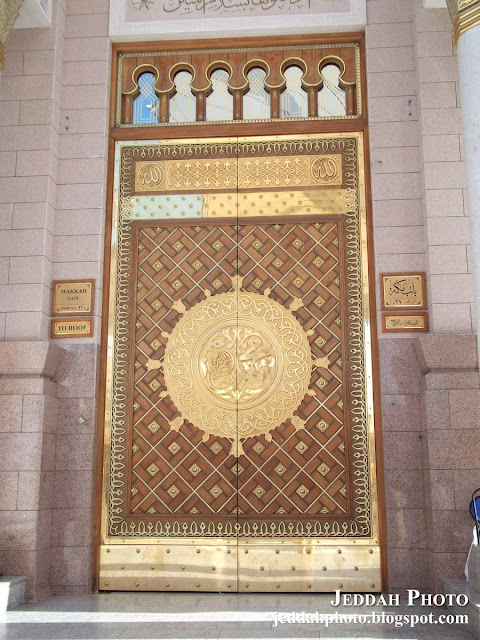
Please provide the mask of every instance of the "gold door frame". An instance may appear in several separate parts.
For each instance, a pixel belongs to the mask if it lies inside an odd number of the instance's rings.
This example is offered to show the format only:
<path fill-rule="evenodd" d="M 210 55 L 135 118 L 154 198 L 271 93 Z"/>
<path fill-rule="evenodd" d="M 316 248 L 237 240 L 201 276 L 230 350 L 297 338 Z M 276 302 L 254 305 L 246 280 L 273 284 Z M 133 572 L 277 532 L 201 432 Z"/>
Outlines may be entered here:
<path fill-rule="evenodd" d="M 356 143 L 356 169 L 353 177 L 358 217 L 358 237 L 351 238 L 352 251 L 360 252 L 361 322 L 363 335 L 358 336 L 358 354 L 363 364 L 364 378 L 360 392 L 363 397 L 365 451 L 367 455 L 365 463 L 369 484 L 369 499 L 365 508 L 369 515 L 368 535 L 356 535 L 351 531 L 342 536 L 340 531 L 331 531 L 321 536 L 298 535 L 294 537 L 224 537 L 218 536 L 180 537 L 171 532 L 167 535 L 157 536 L 140 524 L 136 532 L 124 527 L 119 535 L 113 535 L 109 525 L 109 517 L 115 509 L 115 493 L 112 489 L 112 480 L 116 473 L 111 460 L 112 447 L 118 452 L 123 445 L 112 440 L 112 423 L 124 409 L 114 402 L 114 380 L 122 376 L 122 362 L 114 360 L 118 355 L 119 335 L 123 330 L 118 320 L 119 305 L 117 275 L 119 253 L 125 249 L 119 240 L 120 220 L 120 157 L 122 148 L 159 144 L 163 142 L 117 142 L 115 151 L 110 280 L 106 373 L 104 450 L 99 588 L 128 590 L 269 591 L 380 591 L 382 587 L 379 531 L 377 477 L 374 422 L 372 344 L 370 324 L 370 306 L 368 240 L 365 195 L 365 163 L 362 132 L 340 134 L 296 135 L 200 140 L 170 140 L 167 144 L 189 144 L 331 140 L 355 139 Z"/>

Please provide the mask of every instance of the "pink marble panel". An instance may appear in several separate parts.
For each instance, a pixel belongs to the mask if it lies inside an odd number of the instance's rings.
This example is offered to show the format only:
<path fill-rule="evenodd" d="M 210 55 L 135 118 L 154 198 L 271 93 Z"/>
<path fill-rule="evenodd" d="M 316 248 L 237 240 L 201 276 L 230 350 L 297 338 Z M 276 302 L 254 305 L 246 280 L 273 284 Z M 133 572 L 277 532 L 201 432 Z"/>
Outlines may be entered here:
<path fill-rule="evenodd" d="M 373 149 L 371 153 L 371 165 L 373 173 L 383 173 L 387 174 L 398 173 L 404 173 L 420 171 L 421 167 L 420 151 L 419 147 L 397 147 L 393 148 L 381 148 Z M 408 209 L 408 204 L 413 202 L 410 200 L 399 199 L 392 202 L 397 203 L 402 203 L 404 209 Z M 399 221 L 393 213 L 389 217 L 395 220 L 394 226 L 398 226 L 405 223 L 401 217 Z M 418 219 L 416 224 L 423 223 L 423 219 Z M 415 200 L 412 207 L 415 212 Z"/>
<path fill-rule="evenodd" d="M 417 105 L 417 100 L 415 95 L 405 95 L 397 97 L 371 97 L 369 100 L 369 122 L 396 122 L 418 120 Z"/>
<path fill-rule="evenodd" d="M 94 474 L 90 471 L 56 471 L 54 481 L 54 507 L 57 509 L 85 509 L 90 510 L 93 505 L 93 490 Z"/>
<path fill-rule="evenodd" d="M 447 8 L 440 8 L 433 11 L 431 9 L 421 8 L 418 4 L 415 13 L 415 24 L 417 32 L 434 31 L 445 31 L 451 34 L 452 24 L 451 18 Z"/>
<path fill-rule="evenodd" d="M 380 365 L 381 371 L 388 372 L 388 375 L 381 375 L 381 380 L 382 392 L 385 394 L 402 395 L 418 394 L 420 391 L 420 369 L 414 348 L 414 342 L 410 339 L 401 339 L 389 338 L 381 341 L 380 350 Z"/>
<path fill-rule="evenodd" d="M 108 35 L 108 13 L 104 14 L 70 15 L 67 16 L 66 25 L 66 38 L 89 38 Z"/>
<path fill-rule="evenodd" d="M 54 509 L 52 513 L 52 530 L 51 545 L 54 547 L 87 547 L 91 545 L 92 535 L 93 513 L 87 509 Z"/>
<path fill-rule="evenodd" d="M 480 435 L 479 430 L 464 430 L 456 429 L 453 437 L 451 430 L 434 430 L 429 432 L 428 442 L 430 467 L 433 469 L 451 469 L 456 470 L 465 469 L 470 469 L 474 470 L 478 468 L 478 462 L 480 455 Z M 454 440 L 454 446 L 452 446 L 452 437 Z"/>
<path fill-rule="evenodd" d="M 448 391 L 444 390 L 426 390 L 424 393 L 425 400 L 426 422 L 427 429 L 446 429 L 450 428 L 450 412 Z"/>
<path fill-rule="evenodd" d="M 391 147 L 419 146 L 419 126 L 417 122 L 413 122 L 383 123 L 374 123 L 369 127 L 371 146 L 372 148 Z"/>
<path fill-rule="evenodd" d="M 385 478 L 386 500 L 387 510 L 398 509 L 424 509 L 425 505 L 424 472 L 420 469 L 415 470 L 409 469 L 390 469 L 385 471 Z"/>
<path fill-rule="evenodd" d="M 58 400 L 57 427 L 57 433 L 63 434 L 94 433 L 96 426 L 96 404 L 94 398 L 67 398 Z"/>
<path fill-rule="evenodd" d="M 460 161 L 460 143 L 458 135 L 431 135 L 427 136 L 423 136 L 423 153 L 425 162 L 429 163 L 436 162 L 456 162 Z M 459 187 L 461 185 L 456 183 L 455 187 Z"/>
<path fill-rule="evenodd" d="M 18 473 L 15 471 L 0 471 L 0 511 L 16 510 L 18 487 Z"/>
<path fill-rule="evenodd" d="M 88 37 L 76 38 L 70 37 L 65 40 L 64 59 L 67 62 L 71 61 L 94 60 L 104 60 L 108 58 L 109 54 L 109 39 L 106 37 Z"/>
<path fill-rule="evenodd" d="M 2 523 L 0 530 L 0 549 L 9 551 L 14 550 L 33 550 L 37 549 L 37 521 L 38 515 L 37 511 L 2 511 L 1 519 Z"/>
<path fill-rule="evenodd" d="M 422 109 L 430 109 L 457 108 L 457 98 L 455 82 L 448 82 L 424 83 L 420 85 L 420 100 Z M 426 115 L 429 117 L 434 117 L 434 114 L 428 112 Z"/>
<path fill-rule="evenodd" d="M 412 23 L 396 22 L 382 24 L 367 24 L 366 31 L 366 45 L 367 49 L 396 47 L 403 46 L 414 46 L 414 37 Z"/>
<path fill-rule="evenodd" d="M 390 548 L 398 548 L 402 549 L 411 548 L 415 549 L 426 548 L 426 532 L 425 511 L 422 509 L 390 509 L 387 513 L 388 544 Z"/>
<path fill-rule="evenodd" d="M 462 470 L 457 470 L 453 471 L 454 481 L 453 479 L 455 498 L 455 502 L 454 506 L 456 510 L 465 512 L 469 507 L 472 495 L 474 490 L 480 487 L 480 469 L 475 469 L 466 471 Z"/>
<path fill-rule="evenodd" d="M 421 427 L 420 405 L 419 396 L 415 394 L 409 395 L 388 395 L 384 394 L 382 397 L 383 403 L 383 426 L 386 431 L 419 431 Z"/>
<path fill-rule="evenodd" d="M 393 72 L 369 73 L 367 78 L 368 92 L 369 97 L 400 96 L 416 94 L 417 88 L 416 76 L 414 71 L 405 71 L 403 72 Z"/>
<path fill-rule="evenodd" d="M 0 397 L 0 432 L 17 432 L 21 431 L 23 404 L 22 396 L 18 395 L 5 395 Z"/>
<path fill-rule="evenodd" d="M 443 135 L 460 134 L 462 130 L 461 110 L 457 108 L 439 108 L 435 109 L 424 109 L 422 112 L 422 129 L 423 135 Z M 455 62 L 457 61 L 453 58 L 451 59 Z"/>
<path fill-rule="evenodd" d="M 421 590 L 425 589 L 428 585 L 428 574 L 427 553 L 426 549 L 399 549 L 393 548 L 389 550 L 389 564 L 390 586 L 393 591 L 404 588 L 410 589 L 415 588 Z"/>
<path fill-rule="evenodd" d="M 436 511 L 447 510 L 451 510 L 454 508 L 455 502 L 454 471 L 446 470 L 437 470 L 431 469 L 426 471 L 429 477 L 429 485 L 428 489 L 430 497 L 430 503 L 431 509 Z"/>
<path fill-rule="evenodd" d="M 480 390 L 453 390 L 449 391 L 450 419 L 452 428 L 459 429 L 478 429 L 480 425 Z"/>
<path fill-rule="evenodd" d="M 51 508 L 53 499 L 53 473 L 49 471 L 33 472 L 28 472 L 22 471 L 18 473 L 18 495 L 16 503 L 16 510 L 23 511 L 46 510 Z"/>
<path fill-rule="evenodd" d="M 433 82 L 456 81 L 458 78 L 458 67 L 456 59 L 452 56 L 448 57 L 442 57 L 438 57 L 420 58 L 418 61 L 418 67 L 419 79 L 421 83 L 427 82 Z"/>
<path fill-rule="evenodd" d="M 415 52 L 413 47 L 406 46 L 392 47 L 380 49 L 367 49 L 367 68 L 372 72 L 410 71 L 415 69 Z"/>
<path fill-rule="evenodd" d="M 63 435 L 58 434 L 56 438 L 55 470 L 92 470 L 95 465 L 95 459 L 92 434 Z"/>
<path fill-rule="evenodd" d="M 431 313 L 430 320 L 430 330 L 436 333 L 474 333 L 476 325 L 472 313 L 472 303 L 457 303 L 453 304 L 443 303 L 441 304 L 432 304 L 430 309 Z"/>
<path fill-rule="evenodd" d="M 422 451 L 422 447 L 420 433 L 414 432 L 386 432 L 384 435 L 384 453 L 385 469 L 389 470 L 394 469 L 400 469 L 407 470 L 411 469 L 418 470 L 423 468 Z"/>
<path fill-rule="evenodd" d="M 50 577 L 52 586 L 57 585 L 79 586 L 87 584 L 90 576 L 90 549 L 87 547 L 52 547 L 51 554 Z"/>

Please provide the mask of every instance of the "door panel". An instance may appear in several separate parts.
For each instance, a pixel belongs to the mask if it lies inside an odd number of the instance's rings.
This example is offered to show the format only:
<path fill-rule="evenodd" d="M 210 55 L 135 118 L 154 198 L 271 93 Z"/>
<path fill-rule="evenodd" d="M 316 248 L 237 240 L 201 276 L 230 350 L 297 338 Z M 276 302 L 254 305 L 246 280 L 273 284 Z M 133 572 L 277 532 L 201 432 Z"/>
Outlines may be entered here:
<path fill-rule="evenodd" d="M 365 222 L 362 141 L 360 133 L 327 137 L 184 141 L 161 144 L 119 143 L 117 150 L 110 307 L 110 349 L 107 362 L 105 476 L 99 588 L 153 590 L 330 591 L 334 589 L 374 591 L 381 590 L 370 350 L 366 226 Z"/>

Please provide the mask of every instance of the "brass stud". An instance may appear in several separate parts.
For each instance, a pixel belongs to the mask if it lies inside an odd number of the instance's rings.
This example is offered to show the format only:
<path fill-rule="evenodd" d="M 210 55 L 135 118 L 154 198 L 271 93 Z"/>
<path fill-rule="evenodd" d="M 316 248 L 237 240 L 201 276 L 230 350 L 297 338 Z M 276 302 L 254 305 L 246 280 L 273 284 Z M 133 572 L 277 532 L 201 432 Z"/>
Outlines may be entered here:
<path fill-rule="evenodd" d="M 340 550 L 339 548 L 337 551 L 338 554 L 341 554 L 342 552 L 341 548 Z"/>
<path fill-rule="evenodd" d="M 343 584 L 339 584 L 338 586 L 340 590 L 341 589 L 343 588 Z"/>
<path fill-rule="evenodd" d="M 372 588 L 376 587 L 375 586 L 375 584 L 373 583 L 369 586 Z"/>
<path fill-rule="evenodd" d="M 136 553 L 140 553 L 140 549 L 138 547 L 136 550 Z"/>
<path fill-rule="evenodd" d="M 244 551 L 245 554 L 248 554 L 248 550 L 246 548 Z"/>
<path fill-rule="evenodd" d="M 181 569 L 182 571 L 185 570 L 185 566 L 182 566 Z"/>
<path fill-rule="evenodd" d="M 196 583 L 196 587 L 199 588 L 200 587 L 200 583 Z"/>
<path fill-rule="evenodd" d="M 154 570 L 156 568 L 153 566 L 152 565 L 151 570 Z"/>
<path fill-rule="evenodd" d="M 264 569 L 264 568 L 262 565 L 260 568 L 260 571 L 263 571 Z"/>
<path fill-rule="evenodd" d="M 217 567 L 213 566 L 211 567 L 212 571 L 215 571 L 217 569 L 215 568 Z"/>
<path fill-rule="evenodd" d="M 358 571 L 358 567 L 356 565 L 354 568 L 354 571 Z"/>
<path fill-rule="evenodd" d="M 166 550 L 167 555 L 168 554 L 170 553 L 170 549 L 168 547 Z"/>
<path fill-rule="evenodd" d="M 373 554 L 373 550 L 371 549 L 369 549 L 369 554 Z"/>
<path fill-rule="evenodd" d="M 306 549 L 306 553 L 309 554 L 311 553 L 311 550 L 310 549 Z"/>
<path fill-rule="evenodd" d="M 307 584 L 307 588 L 311 588 L 313 586 L 311 584 Z"/>
<path fill-rule="evenodd" d="M 168 588 L 170 587 L 170 583 L 165 583 L 165 587 Z"/>
<path fill-rule="evenodd" d="M 276 588 L 280 588 L 280 584 L 276 584 L 276 586 L 275 584 Z"/>
<path fill-rule="evenodd" d="M 200 549 L 197 549 L 196 552 L 197 554 L 200 553 Z"/>
<path fill-rule="evenodd" d="M 326 571 L 327 569 L 326 565 L 325 567 L 324 565 L 322 568 L 323 571 Z"/>
<path fill-rule="evenodd" d="M 109 585 L 109 581 L 105 581 L 104 585 L 105 584 L 107 587 Z"/>
<path fill-rule="evenodd" d="M 124 569 L 124 565 L 120 566 L 120 569 L 123 570 Z"/>
<path fill-rule="evenodd" d="M 135 585 L 137 587 L 141 586 L 140 585 L 140 583 L 136 582 Z"/>
<path fill-rule="evenodd" d="M 227 549 L 227 554 L 231 554 L 231 549 Z"/>
<path fill-rule="evenodd" d="M 231 584 L 227 584 L 227 588 L 231 588 Z"/>
<path fill-rule="evenodd" d="M 107 553 L 110 553 L 111 550 L 108 548 L 106 550 Z"/>
<path fill-rule="evenodd" d="M 249 586 L 248 582 L 246 585 L 245 583 L 245 588 L 248 588 Z"/>
<path fill-rule="evenodd" d="M 295 571 L 295 566 L 292 566 L 291 569 L 293 571 Z"/>
<path fill-rule="evenodd" d="M 278 549 L 274 551 L 276 552 L 274 553 L 279 554 L 279 550 Z"/>

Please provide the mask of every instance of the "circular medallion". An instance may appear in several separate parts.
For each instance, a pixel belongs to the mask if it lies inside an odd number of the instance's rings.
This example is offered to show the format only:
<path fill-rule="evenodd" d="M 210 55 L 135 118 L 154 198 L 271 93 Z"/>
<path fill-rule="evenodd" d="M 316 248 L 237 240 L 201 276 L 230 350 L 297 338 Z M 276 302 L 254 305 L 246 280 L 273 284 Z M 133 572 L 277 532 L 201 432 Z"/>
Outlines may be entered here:
<path fill-rule="evenodd" d="M 175 302 L 173 306 L 182 316 L 170 334 L 162 333 L 168 338 L 163 361 L 148 360 L 147 369 L 163 368 L 166 390 L 162 395 L 169 395 L 181 415 L 170 423 L 171 428 L 178 430 L 185 419 L 202 431 L 204 442 L 211 436 L 224 437 L 234 440 L 231 453 L 239 455 L 243 452 L 242 443 L 245 439 L 262 434 L 271 441 L 271 431 L 290 418 L 296 429 L 304 427 L 304 422 L 293 414 L 307 394 L 313 366 L 329 367 L 328 357 L 313 361 L 308 337 L 313 331 L 305 331 L 293 313 L 304 304 L 296 297 L 288 308 L 269 297 L 270 289 L 261 294 L 241 290 L 242 278 L 236 276 L 233 280 L 234 291 L 212 296 L 210 291 L 205 291 L 206 298 L 187 310 L 182 301 Z"/>

